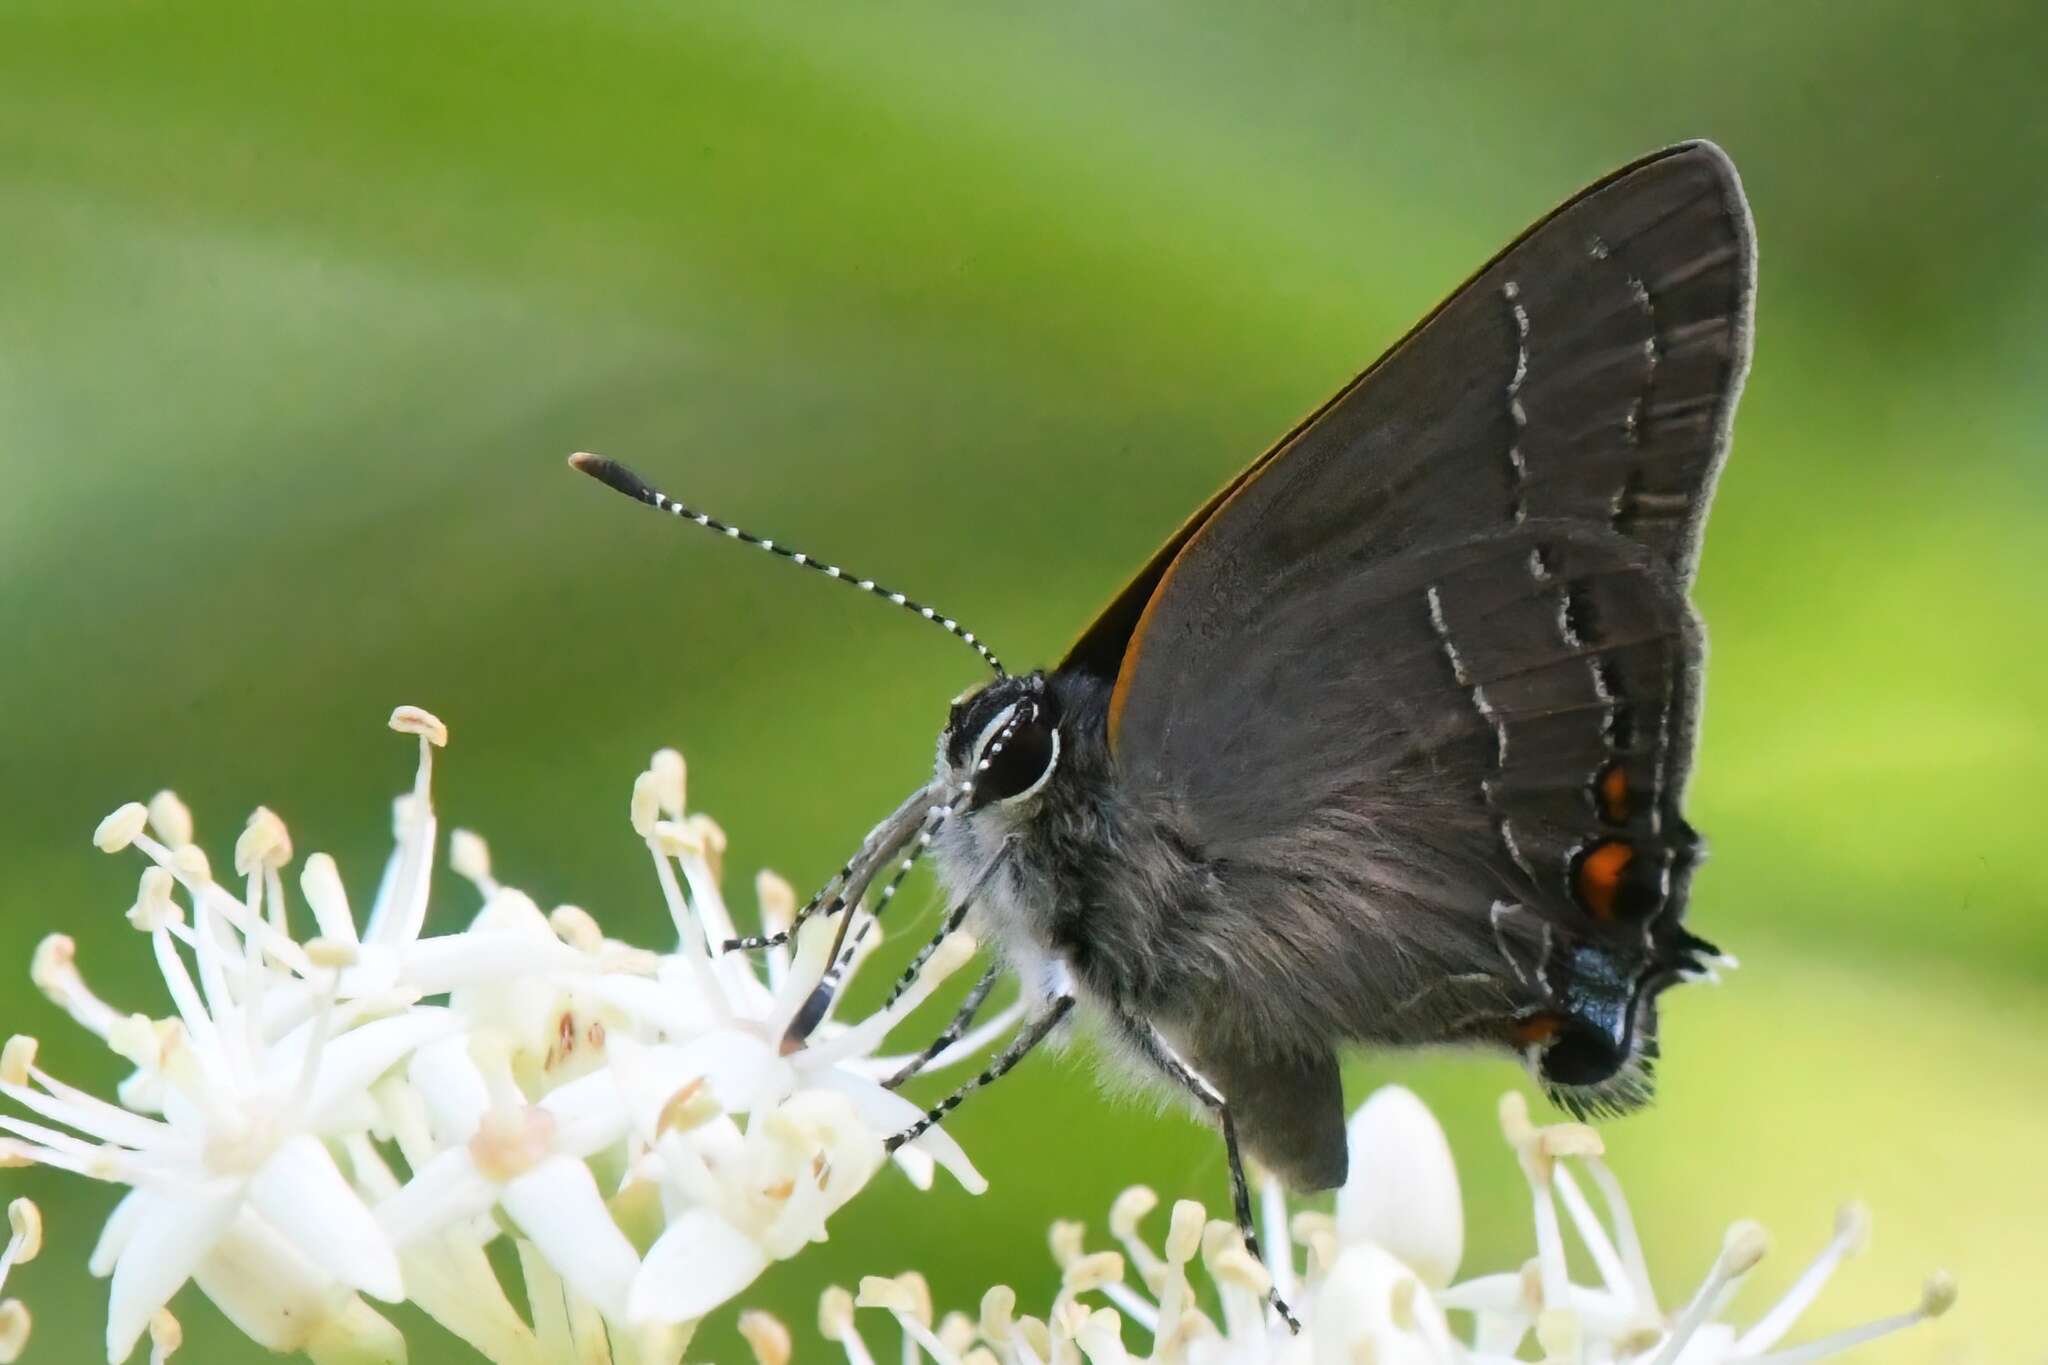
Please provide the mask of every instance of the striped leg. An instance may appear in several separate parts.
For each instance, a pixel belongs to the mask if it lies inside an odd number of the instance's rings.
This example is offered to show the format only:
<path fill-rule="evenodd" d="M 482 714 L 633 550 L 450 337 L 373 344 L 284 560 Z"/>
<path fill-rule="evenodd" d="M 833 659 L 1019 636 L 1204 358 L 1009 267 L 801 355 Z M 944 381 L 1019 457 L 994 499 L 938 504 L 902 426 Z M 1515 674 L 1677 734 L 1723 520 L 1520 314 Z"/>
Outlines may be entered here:
<path fill-rule="evenodd" d="M 912 859 L 906 859 L 902 868 L 885 888 L 875 909 L 843 950 L 837 945 L 845 941 L 852 916 L 843 921 L 830 964 L 816 988 L 793 1020 L 782 1043 L 785 1054 L 804 1044 L 828 1012 L 861 941 L 887 907 L 911 866 Z M 948 912 L 938 931 L 905 968 L 881 1008 L 888 1009 L 915 983 L 918 976 L 948 936 L 960 929 L 970 913 L 975 898 L 1006 857 L 1010 846 L 1007 841 L 962 900 Z M 955 1020 L 962 1031 L 971 1020 L 971 1013 L 963 1020 Z M 987 993 L 985 988 L 975 997 L 976 1007 Z M 914 1072 L 900 1076 L 890 1084 L 899 1084 Z M 954 1037 L 945 1037 L 940 1046 L 949 1046 Z"/>
<path fill-rule="evenodd" d="M 1253 1218 L 1250 1195 L 1234 1121 L 1227 1099 L 1206 1079 L 1185 1062 L 1154 1026 L 1119 1009 L 1114 1014 L 1118 1027 L 1151 1062 L 1217 1116 L 1224 1137 L 1236 1223 L 1251 1256 L 1263 1260 Z M 1299 1321 L 1274 1289 L 1269 1288 L 1267 1300 L 1296 1335 L 1302 1330 Z"/>
<path fill-rule="evenodd" d="M 1015 844 L 1017 836 L 1011 834 L 990 859 L 965 893 L 944 917 L 938 930 L 901 973 L 881 1008 L 887 1009 L 914 985 L 924 967 L 949 936 L 963 927 L 976 901 L 1002 867 Z M 873 914 L 878 919 L 903 878 L 903 871 L 886 888 Z"/>
<path fill-rule="evenodd" d="M 1040 1013 L 1025 1023 L 1005 1049 L 978 1075 L 963 1084 L 911 1126 L 885 1140 L 885 1149 L 892 1152 L 937 1125 L 971 1093 L 998 1080 L 1013 1068 L 1054 1030 L 1076 1003 L 1075 995 L 1063 993 L 1048 999 Z"/>
<path fill-rule="evenodd" d="M 900 1086 L 918 1074 L 940 1054 L 959 1040 L 971 1025 L 999 978 L 1002 969 L 992 964 L 963 1002 L 959 1010 L 943 1031 L 898 1071 L 883 1082 L 885 1087 L 892 1089 Z"/>
<path fill-rule="evenodd" d="M 939 928 L 928 942 L 918 952 L 900 975 L 883 1004 L 884 1010 L 892 1005 L 913 986 L 924 967 L 948 937 L 962 927 L 971 909 L 972 900 L 964 900 L 945 916 Z"/>

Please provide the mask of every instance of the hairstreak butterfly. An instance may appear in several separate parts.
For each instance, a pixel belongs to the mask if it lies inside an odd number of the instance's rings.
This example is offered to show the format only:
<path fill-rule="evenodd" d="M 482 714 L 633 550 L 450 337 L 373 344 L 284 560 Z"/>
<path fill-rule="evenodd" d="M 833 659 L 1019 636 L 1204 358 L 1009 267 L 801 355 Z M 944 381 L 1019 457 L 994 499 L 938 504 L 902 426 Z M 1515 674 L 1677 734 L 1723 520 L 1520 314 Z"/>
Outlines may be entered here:
<path fill-rule="evenodd" d="M 841 579 L 938 623 L 974 647 L 996 676 L 952 703 L 933 772 L 803 911 L 840 914 L 883 879 L 875 914 L 927 849 L 951 898 L 943 933 L 966 922 L 991 941 L 1037 1005 L 989 1068 L 891 1143 L 912 1140 L 975 1088 L 1002 1075 L 1078 1007 L 1127 1061 L 1184 1093 L 1222 1128 L 1239 1224 L 1255 1248 L 1239 1144 L 1298 1189 L 1338 1185 L 1347 1173 L 1339 1046 L 1479 1045 L 1521 1056 L 1560 1104 L 1583 1115 L 1630 1109 L 1650 1097 L 1660 993 L 1721 959 L 1681 923 L 1701 843 L 1680 808 L 1695 746 L 1704 636 L 1687 596 L 1750 347 L 1755 245 L 1737 174 L 1717 147 L 1698 141 L 1646 156 L 1587 189 L 1529 229 L 1393 347 L 1195 512 L 1050 669 L 1010 675 L 977 637 L 932 608 L 679 504 L 603 457 L 576 455 L 576 466 L 651 506 Z M 784 1045 L 801 1046 L 836 986 L 835 964 Z M 960 1035 L 996 981 L 993 967 L 926 1058 Z"/>

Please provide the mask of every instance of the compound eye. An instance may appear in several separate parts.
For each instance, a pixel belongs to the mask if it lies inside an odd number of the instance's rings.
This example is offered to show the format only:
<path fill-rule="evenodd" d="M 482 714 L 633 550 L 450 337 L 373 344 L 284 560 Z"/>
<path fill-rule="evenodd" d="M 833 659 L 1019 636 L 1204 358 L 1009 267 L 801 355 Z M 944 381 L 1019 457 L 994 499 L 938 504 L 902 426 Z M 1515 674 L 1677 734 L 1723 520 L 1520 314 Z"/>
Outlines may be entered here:
<path fill-rule="evenodd" d="M 996 727 L 980 751 L 980 759 L 989 765 L 981 769 L 979 760 L 973 778 L 975 784 L 974 805 L 980 806 L 992 801 L 1007 802 L 1035 792 L 1050 775 L 1057 762 L 1060 746 L 1058 731 L 1042 707 L 1029 703 L 1014 725 Z"/>

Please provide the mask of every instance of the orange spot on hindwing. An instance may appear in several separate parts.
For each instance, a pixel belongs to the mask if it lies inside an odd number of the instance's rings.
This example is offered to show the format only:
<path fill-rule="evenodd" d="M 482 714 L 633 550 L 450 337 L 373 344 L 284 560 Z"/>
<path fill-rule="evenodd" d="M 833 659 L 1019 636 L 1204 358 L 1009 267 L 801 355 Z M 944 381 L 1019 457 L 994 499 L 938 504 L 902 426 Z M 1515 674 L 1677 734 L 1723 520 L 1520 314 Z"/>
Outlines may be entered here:
<path fill-rule="evenodd" d="M 1630 793 L 1627 773 L 1621 762 L 1610 762 L 1595 779 L 1595 803 L 1602 819 L 1610 824 L 1619 825 L 1627 823 L 1630 812 Z"/>
<path fill-rule="evenodd" d="M 1591 844 L 1577 855 L 1572 870 L 1572 889 L 1580 905 L 1599 920 L 1637 920 L 1649 917 L 1662 905 L 1664 891 L 1664 877 L 1653 859 L 1639 857 L 1634 846 L 1620 839 L 1607 839 Z"/>

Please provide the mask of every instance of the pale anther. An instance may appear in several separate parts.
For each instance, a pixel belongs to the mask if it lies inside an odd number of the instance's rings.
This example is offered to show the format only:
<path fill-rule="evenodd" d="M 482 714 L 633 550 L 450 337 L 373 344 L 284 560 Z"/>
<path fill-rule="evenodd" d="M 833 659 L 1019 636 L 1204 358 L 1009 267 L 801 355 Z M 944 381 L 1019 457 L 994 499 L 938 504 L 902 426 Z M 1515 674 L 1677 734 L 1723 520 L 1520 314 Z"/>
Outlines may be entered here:
<path fill-rule="evenodd" d="M 172 898 L 174 879 L 171 873 L 161 866 L 152 865 L 143 871 L 139 879 L 137 898 L 125 915 L 132 926 L 144 932 L 151 932 L 178 922 L 181 916 Z"/>
<path fill-rule="evenodd" d="M 1017 1298 L 1015 1291 L 1009 1285 L 997 1284 L 988 1289 L 981 1300 L 978 1323 L 981 1335 L 990 1342 L 1001 1345 L 1008 1341 L 1012 1329 Z"/>
<path fill-rule="evenodd" d="M 589 912 L 576 905 L 562 905 L 549 912 L 548 921 L 551 928 L 564 943 L 583 951 L 594 952 L 604 945 L 604 937 L 601 928 Z"/>
<path fill-rule="evenodd" d="M 643 771 L 635 780 L 629 807 L 630 821 L 635 832 L 642 838 L 651 838 L 660 813 L 659 782 L 653 771 Z"/>
<path fill-rule="evenodd" d="M 758 1365 L 789 1365 L 793 1354 L 792 1338 L 787 1326 L 771 1314 L 760 1310 L 748 1310 L 739 1315 L 737 1329 L 750 1348 Z"/>
<path fill-rule="evenodd" d="M 1169 1262 L 1183 1264 L 1191 1260 L 1200 1249 L 1207 1218 L 1206 1211 L 1200 1203 L 1189 1200 L 1176 1201 L 1172 1211 L 1168 1234 L 1165 1244 L 1165 1253 Z"/>
<path fill-rule="evenodd" d="M 934 1309 L 932 1297 L 928 1283 L 923 1276 L 914 1270 L 902 1272 L 895 1280 L 910 1302 L 910 1316 L 922 1325 L 929 1328 L 934 1318 Z"/>
<path fill-rule="evenodd" d="M 1121 1282 L 1124 1277 L 1124 1258 L 1120 1253 L 1113 1251 L 1103 1251 L 1077 1257 L 1063 1268 L 1062 1287 L 1076 1294 L 1092 1292 L 1106 1285 Z"/>
<path fill-rule="evenodd" d="M 12 1260 L 16 1265 L 33 1261 L 41 1250 L 43 1237 L 43 1220 L 38 1206 L 29 1198 L 15 1198 L 8 1206 L 8 1219 L 12 1240 Z"/>
<path fill-rule="evenodd" d="M 664 748 L 655 752 L 650 761 L 649 771 L 654 777 L 656 794 L 662 813 L 670 819 L 681 819 L 685 809 L 687 778 L 687 764 L 681 752 L 674 748 Z"/>
<path fill-rule="evenodd" d="M 1147 1186 L 1131 1186 L 1120 1193 L 1112 1204 L 1109 1216 L 1109 1225 L 1113 1235 L 1120 1239 L 1136 1237 L 1139 1223 L 1159 1205 L 1158 1195 Z"/>
<path fill-rule="evenodd" d="M 452 871 L 474 884 L 486 884 L 492 880 L 490 852 L 487 842 L 479 835 L 469 830 L 457 828 L 449 834 L 448 860 Z"/>
<path fill-rule="evenodd" d="M 243 832 L 237 839 L 234 855 L 234 865 L 238 875 L 247 876 L 266 868 L 279 869 L 291 862 L 292 850 L 288 833 L 282 820 L 266 807 L 259 807 L 251 815 Z"/>
<path fill-rule="evenodd" d="M 138 1013 L 125 1016 L 115 1021 L 109 1029 L 107 1044 L 113 1053 L 144 1071 L 154 1070 L 160 1065 L 164 1035 L 153 1020 Z"/>
<path fill-rule="evenodd" d="M 657 852 L 667 857 L 685 857 L 701 855 L 705 849 L 699 832 L 687 823 L 667 820 L 657 820 L 652 828 L 651 841 Z"/>
<path fill-rule="evenodd" d="M 207 885 L 212 882 L 210 863 L 203 850 L 197 844 L 188 844 L 173 850 L 170 869 L 178 879 Z"/>
<path fill-rule="evenodd" d="M 1770 1244 L 1769 1234 L 1761 1224 L 1751 1220 L 1741 1220 L 1730 1227 L 1725 1235 L 1722 1254 L 1722 1272 L 1729 1277 L 1745 1274 L 1757 1264 L 1768 1252 Z"/>
<path fill-rule="evenodd" d="M 1049 1229 L 1048 1238 L 1051 1255 L 1055 1265 L 1064 1268 L 1079 1260 L 1084 1254 L 1085 1227 L 1079 1221 L 1060 1219 L 1053 1222 Z"/>
<path fill-rule="evenodd" d="M 67 994 L 83 983 L 76 966 L 76 944 L 70 936 L 62 934 L 48 934 L 40 941 L 32 956 L 31 980 L 40 990 L 53 997 Z"/>
<path fill-rule="evenodd" d="M 853 1296 L 842 1287 L 831 1286 L 821 1294 L 818 1323 L 820 1333 L 828 1342 L 839 1342 L 852 1330 L 855 1306 Z"/>
<path fill-rule="evenodd" d="M 151 1365 L 160 1365 L 183 1344 L 182 1326 L 168 1309 L 159 1309 L 151 1318 L 149 1325 L 149 1335 L 151 1343 Z"/>
<path fill-rule="evenodd" d="M 27 1086 L 30 1080 L 30 1073 L 35 1063 L 38 1046 L 37 1039 L 30 1035 L 18 1034 L 9 1038 L 0 1052 L 0 1082 L 12 1086 Z"/>
<path fill-rule="evenodd" d="M 93 835 L 93 842 L 103 852 L 111 854 L 126 849 L 144 830 L 148 821 L 147 808 L 138 802 L 129 802 L 119 807 L 100 822 Z"/>
<path fill-rule="evenodd" d="M 388 723 L 389 728 L 397 732 L 417 735 L 435 747 L 445 747 L 448 741 L 448 730 L 444 723 L 431 713 L 421 708 L 410 706 L 400 706 L 393 711 Z"/>
<path fill-rule="evenodd" d="M 9 1299 L 0 1303 L 0 1365 L 11 1365 L 18 1360 L 25 1349 L 31 1333 L 31 1317 L 25 1305 L 19 1299 Z"/>
<path fill-rule="evenodd" d="M 167 789 L 158 792 L 147 804 L 149 824 L 155 831 L 159 840 L 169 847 L 175 848 L 191 843 L 194 835 L 194 823 L 189 809 L 173 791 Z"/>

